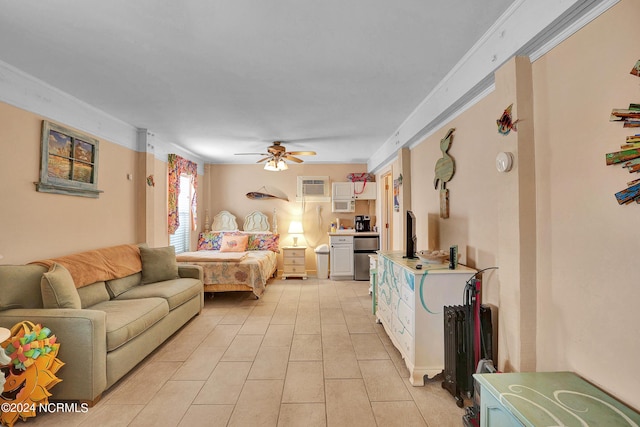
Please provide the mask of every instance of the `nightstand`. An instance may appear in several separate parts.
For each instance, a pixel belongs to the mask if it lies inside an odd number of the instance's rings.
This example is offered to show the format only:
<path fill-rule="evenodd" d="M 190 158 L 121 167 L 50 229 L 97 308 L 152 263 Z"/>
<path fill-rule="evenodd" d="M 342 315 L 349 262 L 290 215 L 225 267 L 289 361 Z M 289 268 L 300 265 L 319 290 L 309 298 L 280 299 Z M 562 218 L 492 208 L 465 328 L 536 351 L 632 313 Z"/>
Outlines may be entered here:
<path fill-rule="evenodd" d="M 282 278 L 286 279 L 290 277 L 297 277 L 307 279 L 307 276 L 305 262 L 305 253 L 307 248 L 304 246 L 288 246 L 286 247 L 282 247 L 283 253 L 283 260 L 284 268 Z"/>

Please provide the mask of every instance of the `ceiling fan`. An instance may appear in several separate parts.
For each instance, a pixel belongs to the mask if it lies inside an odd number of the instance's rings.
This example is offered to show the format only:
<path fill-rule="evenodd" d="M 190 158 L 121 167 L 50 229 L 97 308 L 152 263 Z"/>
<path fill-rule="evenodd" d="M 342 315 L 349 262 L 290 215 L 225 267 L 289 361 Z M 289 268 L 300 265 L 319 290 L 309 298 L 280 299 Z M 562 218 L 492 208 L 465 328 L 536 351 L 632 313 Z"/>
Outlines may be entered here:
<path fill-rule="evenodd" d="M 274 141 L 272 145 L 267 148 L 267 153 L 235 153 L 235 155 L 260 155 L 265 156 L 255 163 L 260 163 L 266 160 L 265 168 L 266 170 L 279 171 L 289 169 L 285 161 L 288 160 L 298 163 L 302 163 L 303 160 L 294 156 L 316 155 L 316 151 L 286 151 L 286 148 L 283 146 L 281 141 Z"/>

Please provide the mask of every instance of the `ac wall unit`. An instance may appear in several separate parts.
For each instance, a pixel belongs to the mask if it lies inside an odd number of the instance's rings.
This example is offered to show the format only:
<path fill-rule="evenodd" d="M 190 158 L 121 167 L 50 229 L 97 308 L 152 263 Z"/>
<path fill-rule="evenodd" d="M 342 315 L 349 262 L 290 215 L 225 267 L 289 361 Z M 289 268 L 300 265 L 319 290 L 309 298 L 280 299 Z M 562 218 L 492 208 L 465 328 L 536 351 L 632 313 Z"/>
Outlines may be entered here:
<path fill-rule="evenodd" d="M 330 192 L 329 176 L 297 176 L 297 188 L 296 197 L 297 201 L 304 201 L 331 202 Z"/>

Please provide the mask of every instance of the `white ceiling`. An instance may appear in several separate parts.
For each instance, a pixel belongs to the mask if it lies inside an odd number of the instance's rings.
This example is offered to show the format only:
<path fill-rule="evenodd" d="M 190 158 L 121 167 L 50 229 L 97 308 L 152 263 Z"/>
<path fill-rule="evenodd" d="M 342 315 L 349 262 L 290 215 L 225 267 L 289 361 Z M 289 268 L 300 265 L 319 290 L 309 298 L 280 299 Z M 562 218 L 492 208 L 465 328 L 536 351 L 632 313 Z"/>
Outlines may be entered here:
<path fill-rule="evenodd" d="M 163 140 L 178 144 L 210 163 L 251 163 L 260 157 L 232 155 L 239 152 L 263 152 L 273 140 L 282 140 L 288 150 L 315 150 L 319 155 L 305 158 L 307 162 L 366 162 L 509 6 L 514 0 L 394 0 L 241 0 L 137 1 L 0 0 L 0 60 L 136 127 L 148 129 Z"/>

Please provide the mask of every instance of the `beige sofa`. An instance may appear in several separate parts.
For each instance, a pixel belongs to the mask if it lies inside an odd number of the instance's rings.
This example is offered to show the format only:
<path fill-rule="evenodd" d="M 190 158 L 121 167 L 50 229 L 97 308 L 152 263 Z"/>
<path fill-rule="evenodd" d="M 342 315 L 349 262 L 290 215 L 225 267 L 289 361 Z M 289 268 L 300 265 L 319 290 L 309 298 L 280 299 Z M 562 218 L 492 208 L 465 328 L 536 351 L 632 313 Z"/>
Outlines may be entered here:
<path fill-rule="evenodd" d="M 66 364 L 55 374 L 63 381 L 51 388 L 52 400 L 77 400 L 93 404 L 99 400 L 103 392 L 114 384 L 201 310 L 204 302 L 202 269 L 196 266 L 176 265 L 173 247 L 150 249 L 145 246 L 123 245 L 20 266 L 0 265 L 0 326 L 10 328 L 16 323 L 26 320 L 48 327 L 57 337 L 60 344 L 58 358 Z M 95 280 L 88 284 L 78 284 L 88 280 Z"/>

